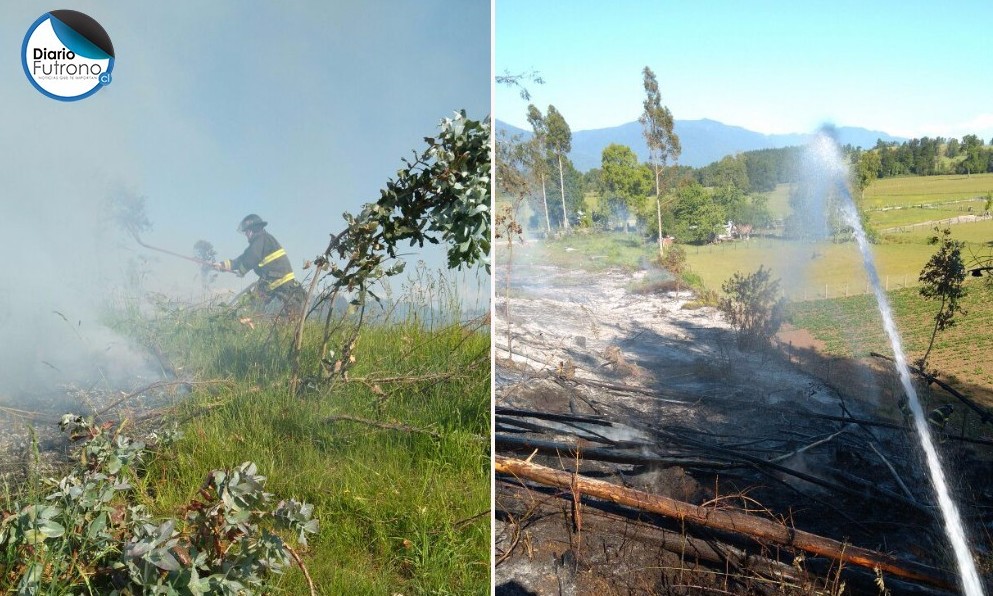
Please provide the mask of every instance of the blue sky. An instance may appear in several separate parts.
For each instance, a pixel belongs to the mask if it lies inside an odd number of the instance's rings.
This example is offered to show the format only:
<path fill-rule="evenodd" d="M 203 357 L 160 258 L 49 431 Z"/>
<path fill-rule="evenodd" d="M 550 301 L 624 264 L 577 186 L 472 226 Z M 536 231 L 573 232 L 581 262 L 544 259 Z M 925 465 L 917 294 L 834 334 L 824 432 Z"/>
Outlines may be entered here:
<path fill-rule="evenodd" d="M 443 119 L 461 108 L 477 120 L 490 115 L 491 6 L 487 0 L 412 0 L 252 2 L 223 1 L 127 2 L 67 0 L 55 7 L 28 2 L 4 2 L 0 7 L 0 217 L 4 229 L 0 279 L 0 359 L 27 375 L 48 371 L 37 363 L 78 346 L 80 338 L 52 311 L 63 312 L 85 338 L 92 338 L 97 309 L 125 280 L 129 261 L 138 263 L 145 288 L 195 300 L 202 297 L 198 266 L 142 249 L 101 218 L 101 208 L 110 194 L 121 189 L 147 197 L 147 212 L 154 228 L 143 237 L 146 243 L 190 255 L 197 240 L 211 241 L 221 258 L 238 256 L 247 242 L 235 229 L 244 215 L 255 212 L 270 222 L 269 230 L 284 244 L 299 277 L 303 262 L 323 252 L 332 233 L 344 229 L 343 213 L 379 199 L 379 191 Z M 117 52 L 111 85 L 78 102 L 59 102 L 38 93 L 22 71 L 20 52 L 25 33 L 43 11 L 56 8 L 83 11 L 105 27 Z M 490 293 L 488 277 L 452 275 L 464 287 L 466 308 L 487 307 Z M 442 250 L 410 256 L 411 266 L 422 256 L 433 271 L 446 264 Z M 256 278 L 251 274 L 242 279 L 227 274 L 218 281 L 235 292 Z"/>
<path fill-rule="evenodd" d="M 824 123 L 868 128 L 906 137 L 980 135 L 988 144 L 993 136 L 993 78 L 989 72 L 989 24 L 993 22 L 993 2 L 972 0 L 941 4 L 919 1 L 862 1 L 804 2 L 711 0 L 704 2 L 652 0 L 609 3 L 597 1 L 543 2 L 496 0 L 495 70 L 499 74 L 539 71 L 546 84 L 529 86 L 533 102 L 544 110 L 555 104 L 573 130 L 603 128 L 637 120 L 644 97 L 641 70 L 650 65 L 659 80 L 663 102 L 678 120 L 707 118 L 765 133 L 812 132 Z M 493 111 L 499 119 L 526 128 L 526 103 L 511 88 L 497 87 Z"/>
<path fill-rule="evenodd" d="M 303 261 L 322 253 L 330 233 L 343 229 L 342 213 L 379 198 L 378 191 L 427 136 L 434 134 L 441 119 L 462 108 L 476 120 L 490 115 L 490 4 L 481 0 L 249 3 L 232 1 L 140 3 L 75 0 L 58 7 L 82 11 L 100 22 L 110 36 L 117 53 L 113 83 L 90 98 L 71 103 L 56 102 L 38 93 L 25 78 L 18 55 L 25 32 L 46 7 L 31 3 L 4 3 L 0 10 L 0 122 L 5 162 L 0 167 L 8 188 L 0 214 L 66 241 L 36 247 L 42 253 L 90 243 L 91 233 L 74 214 L 95 210 L 108 192 L 121 188 L 146 196 L 153 228 L 145 242 L 190 254 L 197 239 L 210 240 L 223 258 L 239 255 L 246 240 L 234 230 L 244 214 L 257 213 L 270 222 L 270 230 L 287 248 L 299 275 Z M 185 263 L 161 260 L 150 278 L 169 279 L 180 294 L 191 272 Z M 443 253 L 427 254 L 430 266 L 444 266 Z"/>

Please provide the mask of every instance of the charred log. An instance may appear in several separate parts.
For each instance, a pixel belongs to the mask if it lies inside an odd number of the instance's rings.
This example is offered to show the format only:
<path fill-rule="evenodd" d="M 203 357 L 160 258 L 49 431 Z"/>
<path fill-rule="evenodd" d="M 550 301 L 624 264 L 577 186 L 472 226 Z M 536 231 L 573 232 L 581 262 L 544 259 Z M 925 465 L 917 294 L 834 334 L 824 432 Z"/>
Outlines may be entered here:
<path fill-rule="evenodd" d="M 909 561 L 902 561 L 886 554 L 842 543 L 832 539 L 795 529 L 775 521 L 740 512 L 707 508 L 587 478 L 539 465 L 497 455 L 494 462 L 496 472 L 526 479 L 550 486 L 578 491 L 583 494 L 641 510 L 677 519 L 682 522 L 749 536 L 755 539 L 798 549 L 848 564 L 874 569 L 899 577 L 947 589 L 955 589 L 955 582 L 947 572 Z"/>

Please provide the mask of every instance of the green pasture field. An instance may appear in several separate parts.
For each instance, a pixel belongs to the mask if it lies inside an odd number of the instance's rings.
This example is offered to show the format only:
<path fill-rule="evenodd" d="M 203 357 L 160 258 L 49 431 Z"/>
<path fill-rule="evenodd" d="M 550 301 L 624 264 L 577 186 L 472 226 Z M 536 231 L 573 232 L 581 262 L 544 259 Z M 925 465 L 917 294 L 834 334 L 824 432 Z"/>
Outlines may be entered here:
<path fill-rule="evenodd" d="M 768 197 L 768 201 L 767 206 L 773 219 L 784 219 L 790 212 L 789 200 L 791 184 L 778 184 L 774 190 L 766 193 L 761 193 Z"/>
<path fill-rule="evenodd" d="M 834 297 L 867 292 L 867 278 L 860 253 L 854 243 L 837 244 L 831 242 L 809 243 L 767 238 L 755 238 L 750 241 L 686 247 L 688 265 L 702 280 L 706 287 L 716 290 L 736 272 L 746 274 L 757 270 L 760 265 L 772 270 L 774 277 L 781 278 L 785 295 L 793 301 L 817 298 Z M 934 252 L 934 248 L 923 243 L 877 245 L 873 247 L 876 265 L 881 281 L 892 289 L 914 284 L 923 265 Z"/>
<path fill-rule="evenodd" d="M 873 181 L 865 191 L 865 205 L 868 210 L 877 209 L 889 206 L 903 206 L 944 203 L 944 202 L 981 197 L 985 198 L 987 192 L 993 191 L 993 173 L 988 174 L 927 176 L 912 176 L 888 178 Z"/>
<path fill-rule="evenodd" d="M 993 406 L 993 372 L 987 364 L 993 343 L 993 286 L 983 281 L 967 279 L 968 294 L 962 303 L 966 313 L 956 315 L 957 325 L 939 332 L 929 359 L 929 367 L 938 370 L 941 378 L 960 390 L 980 399 L 988 406 Z M 888 355 L 892 353 L 882 328 L 881 316 L 872 295 L 794 303 L 789 307 L 793 325 L 806 329 L 826 344 L 825 349 L 830 354 L 845 357 L 864 357 L 872 351 Z M 933 319 L 938 307 L 937 302 L 923 300 L 914 287 L 890 292 L 889 297 L 907 356 L 911 361 L 924 355 L 933 327 Z"/>
<path fill-rule="evenodd" d="M 879 211 L 868 212 L 870 225 L 879 230 L 904 226 L 909 226 L 923 222 L 949 219 L 971 215 L 981 215 L 984 210 L 985 199 L 978 199 L 966 202 L 947 203 L 934 207 L 922 207 L 917 206 Z"/>
<path fill-rule="evenodd" d="M 861 256 L 854 243 L 803 243 L 773 238 L 754 237 L 750 240 L 697 246 L 683 245 L 691 271 L 700 278 L 706 288 L 716 290 L 736 272 L 749 273 L 758 269 L 760 265 L 773 270 L 774 276 L 781 279 L 785 293 L 792 301 L 850 296 L 868 292 L 868 282 Z M 523 267 L 547 264 L 568 269 L 579 269 L 595 272 L 614 267 L 636 270 L 657 259 L 657 245 L 634 233 L 585 234 L 576 233 L 559 240 L 530 242 L 514 246 L 514 267 Z M 927 242 L 934 232 L 929 227 L 919 227 L 912 231 L 887 233 L 881 243 L 872 246 L 876 267 L 884 287 L 891 290 L 916 286 L 920 271 L 936 249 Z M 990 250 L 990 243 L 993 239 L 993 220 L 951 225 L 953 238 L 967 242 L 964 256 L 966 260 Z M 506 244 L 497 243 L 495 282 L 499 291 L 506 259 Z"/>
<path fill-rule="evenodd" d="M 590 271 L 600 271 L 615 267 L 632 270 L 658 255 L 658 244 L 645 239 L 640 233 L 632 232 L 591 233 L 577 232 L 559 239 L 536 241 L 514 246 L 514 266 L 552 265 L 566 269 L 578 269 Z M 497 251 L 497 272 L 494 279 L 499 286 L 502 269 L 505 265 L 507 257 L 506 244 L 498 241 L 496 245 Z"/>
<path fill-rule="evenodd" d="M 762 265 L 773 270 L 775 277 L 783 278 L 786 294 L 792 299 L 806 299 L 845 296 L 866 292 L 867 278 L 860 254 L 854 243 L 802 243 L 770 238 L 754 238 L 750 241 L 698 246 L 685 246 L 689 266 L 703 281 L 706 287 L 719 290 L 723 282 L 736 272 L 750 273 Z M 872 247 L 878 273 L 884 286 L 893 289 L 916 285 L 920 271 L 936 249 L 927 241 L 934 234 L 933 229 L 923 226 L 908 232 L 895 232 L 885 235 L 882 242 Z M 988 253 L 993 239 L 993 220 L 951 225 L 953 239 L 965 241 L 964 259 L 968 262 L 976 255 Z"/>

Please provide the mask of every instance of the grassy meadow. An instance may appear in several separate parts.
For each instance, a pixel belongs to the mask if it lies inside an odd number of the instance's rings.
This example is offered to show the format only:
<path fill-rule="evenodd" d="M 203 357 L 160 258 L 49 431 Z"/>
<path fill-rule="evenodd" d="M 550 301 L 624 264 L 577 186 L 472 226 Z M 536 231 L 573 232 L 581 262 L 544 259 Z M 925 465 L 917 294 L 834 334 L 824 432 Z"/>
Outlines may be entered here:
<path fill-rule="evenodd" d="M 312 503 L 322 531 L 313 539 L 305 560 L 314 581 L 326 594 L 487 593 L 489 588 L 489 326 L 471 328 L 455 324 L 432 330 L 413 320 L 394 325 L 371 326 L 363 331 L 354 352 L 357 360 L 349 382 L 336 384 L 330 392 L 312 389 L 299 398 L 289 395 L 286 354 L 290 337 L 270 336 L 271 328 L 247 329 L 236 321 L 201 316 L 175 319 L 155 334 L 165 339 L 168 352 L 181 357 L 175 364 L 196 369 L 203 378 L 227 378 L 232 384 L 218 391 L 199 392 L 182 406 L 190 421 L 184 425 L 184 437 L 149 474 L 155 477 L 155 510 L 165 513 L 185 504 L 209 470 L 252 460 L 269 479 L 267 491 Z M 311 360 L 304 368 L 314 372 L 320 329 L 312 324 L 302 352 Z M 277 584 L 287 594 L 303 594 L 307 585 L 297 569 Z M 346 417 L 417 429 L 403 430 L 375 427 Z"/>
<path fill-rule="evenodd" d="M 865 191 L 864 197 L 866 209 L 871 211 L 891 207 L 909 207 L 915 205 L 928 205 L 980 198 L 984 201 L 987 193 L 993 191 L 993 174 L 976 174 L 972 175 L 912 176 L 888 178 L 873 181 Z"/>
<path fill-rule="evenodd" d="M 993 407 L 993 373 L 986 365 L 987 355 L 993 347 L 993 334 L 988 333 L 993 326 L 993 285 L 977 280 L 967 283 L 968 293 L 962 304 L 966 314 L 957 315 L 957 325 L 938 333 L 928 361 L 940 371 L 943 379 L 957 386 L 985 387 L 987 405 Z M 807 329 L 825 344 L 825 352 L 832 355 L 857 358 L 866 356 L 872 351 L 888 354 L 890 349 L 873 296 L 865 295 L 846 298 L 792 303 L 791 318 L 794 325 Z M 922 300 L 914 288 L 889 292 L 889 297 L 907 356 L 912 360 L 922 356 L 926 350 L 933 328 L 933 320 L 938 304 Z"/>
<path fill-rule="evenodd" d="M 488 316 L 467 322 L 441 323 L 460 319 L 457 303 L 435 320 L 414 309 L 401 321 L 364 324 L 352 354 L 356 359 L 346 378 L 329 385 L 322 381 L 317 357 L 323 329 L 318 322 L 307 323 L 301 355 L 302 389 L 297 396 L 290 393 L 292 327 L 256 319 L 250 323 L 230 308 L 162 305 L 153 317 L 118 319 L 114 327 L 148 345 L 155 345 L 182 377 L 194 379 L 192 392 L 178 401 L 162 422 L 179 421 L 180 439 L 157 452 L 132 481 L 136 486 L 130 498 L 145 507 L 156 519 L 181 518 L 212 470 L 231 469 L 248 460 L 256 463 L 276 501 L 293 498 L 310 504 L 321 529 L 303 546 L 290 536 L 284 537 L 301 556 L 318 594 L 488 594 L 490 589 L 490 337 Z M 308 580 L 298 565 L 292 564 L 284 575 L 274 575 L 268 594 L 309 594 Z M 91 584 L 83 564 L 73 583 L 52 583 L 38 594 L 103 593 Z M 11 577 L 20 564 L 11 549 L 0 549 L 0 572 Z M 35 486 L 32 498 L 43 500 L 47 489 Z"/>
<path fill-rule="evenodd" d="M 915 286 L 921 269 L 936 249 L 927 242 L 934 232 L 928 222 L 983 213 L 987 192 L 993 189 L 993 173 L 969 176 L 904 177 L 876 180 L 866 189 L 865 198 L 870 223 L 876 230 L 905 229 L 886 231 L 873 249 L 877 269 L 884 286 L 891 290 Z M 717 289 L 734 273 L 755 271 L 760 264 L 772 269 L 783 280 L 785 293 L 792 301 L 844 297 L 867 292 L 867 278 L 857 248 L 852 244 L 818 243 L 814 244 L 790 242 L 771 237 L 754 237 L 751 241 L 686 247 L 688 264 L 708 288 Z M 951 225 L 953 238 L 967 242 L 965 256 L 987 252 L 993 239 L 993 220 L 982 220 Z M 768 194 L 770 210 L 777 219 L 789 215 L 789 185 L 780 185 Z"/>

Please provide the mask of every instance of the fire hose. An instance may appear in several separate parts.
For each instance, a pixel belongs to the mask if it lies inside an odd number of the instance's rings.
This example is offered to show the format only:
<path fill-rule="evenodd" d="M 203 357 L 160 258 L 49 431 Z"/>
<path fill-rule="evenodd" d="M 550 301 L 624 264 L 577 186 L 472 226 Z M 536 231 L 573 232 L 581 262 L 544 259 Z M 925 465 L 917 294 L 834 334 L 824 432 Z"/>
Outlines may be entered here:
<path fill-rule="evenodd" d="M 162 248 L 149 245 L 142 241 L 137 234 L 133 234 L 134 237 L 137 243 L 143 247 L 189 261 L 205 266 L 213 267 L 215 263 L 200 259 L 199 259 L 181 254 Z"/>
<path fill-rule="evenodd" d="M 139 245 L 147 249 L 152 250 L 166 254 L 198 264 L 202 266 L 217 269 L 216 264 L 213 262 L 177 253 L 170 250 L 159 247 L 149 245 L 143 241 L 136 233 L 131 233 Z M 258 280 L 240 291 L 230 300 L 228 304 L 235 304 L 237 300 L 250 291 L 257 285 Z M 230 269 L 224 271 L 232 272 Z"/>

